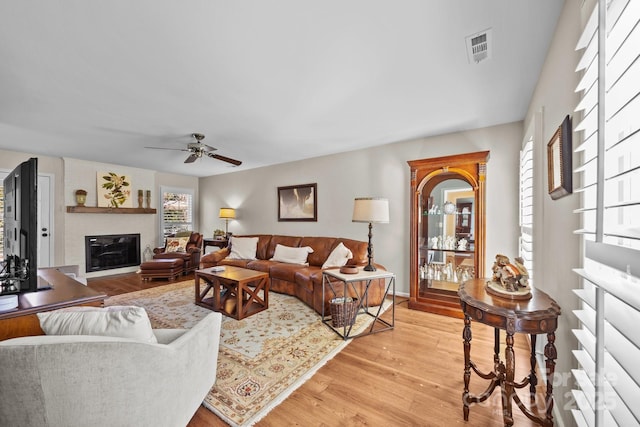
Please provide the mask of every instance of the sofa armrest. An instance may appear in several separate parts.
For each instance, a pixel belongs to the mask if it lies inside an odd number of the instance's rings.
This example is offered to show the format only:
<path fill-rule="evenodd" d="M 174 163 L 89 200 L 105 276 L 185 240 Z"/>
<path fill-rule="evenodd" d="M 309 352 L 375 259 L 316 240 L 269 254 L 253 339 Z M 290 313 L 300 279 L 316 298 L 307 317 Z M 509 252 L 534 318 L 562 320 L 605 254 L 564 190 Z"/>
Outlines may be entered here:
<path fill-rule="evenodd" d="M 186 252 L 190 254 L 196 253 L 200 253 L 201 252 L 201 248 L 194 246 L 193 246 L 186 249 Z"/>
<path fill-rule="evenodd" d="M 207 268 L 215 266 L 221 261 L 229 255 L 230 251 L 229 247 L 225 247 L 217 251 L 212 252 L 202 256 L 200 262 L 202 268 Z"/>
<path fill-rule="evenodd" d="M 153 329 L 152 331 L 156 337 L 158 344 L 169 344 L 186 333 L 188 329 Z"/>

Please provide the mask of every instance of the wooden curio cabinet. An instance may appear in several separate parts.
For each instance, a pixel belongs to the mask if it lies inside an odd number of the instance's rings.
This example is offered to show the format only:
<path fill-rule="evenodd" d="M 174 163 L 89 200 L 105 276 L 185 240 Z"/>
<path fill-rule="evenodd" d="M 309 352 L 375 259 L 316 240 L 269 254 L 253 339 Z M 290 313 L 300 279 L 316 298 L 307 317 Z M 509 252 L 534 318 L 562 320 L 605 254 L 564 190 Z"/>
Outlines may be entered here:
<path fill-rule="evenodd" d="M 485 255 L 485 184 L 486 164 L 489 158 L 489 151 L 484 151 L 442 157 L 410 161 L 411 179 L 410 297 L 409 308 L 455 317 L 463 317 L 457 292 L 460 284 L 469 279 L 484 277 Z"/>

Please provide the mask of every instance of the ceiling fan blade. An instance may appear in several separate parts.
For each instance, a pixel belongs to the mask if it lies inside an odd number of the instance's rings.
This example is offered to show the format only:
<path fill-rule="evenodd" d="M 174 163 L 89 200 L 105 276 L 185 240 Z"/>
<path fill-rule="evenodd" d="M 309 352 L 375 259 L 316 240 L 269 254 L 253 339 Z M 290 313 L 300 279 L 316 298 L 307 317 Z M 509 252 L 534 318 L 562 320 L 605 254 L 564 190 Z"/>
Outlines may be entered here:
<path fill-rule="evenodd" d="M 166 150 L 181 151 L 189 151 L 189 150 L 178 148 L 174 148 L 156 147 L 145 147 L 143 148 L 150 149 Z"/>
<path fill-rule="evenodd" d="M 193 153 L 183 162 L 186 163 L 192 163 L 196 161 L 194 160 L 197 160 L 199 156 L 197 154 Z"/>
<path fill-rule="evenodd" d="M 215 154 L 209 152 L 205 152 L 206 155 L 212 158 L 226 162 L 235 165 L 233 166 L 238 166 L 242 164 L 242 161 L 237 160 L 227 157 L 221 155 Z"/>
<path fill-rule="evenodd" d="M 209 151 L 215 151 L 218 149 L 205 144 L 201 144 L 203 148 Z"/>

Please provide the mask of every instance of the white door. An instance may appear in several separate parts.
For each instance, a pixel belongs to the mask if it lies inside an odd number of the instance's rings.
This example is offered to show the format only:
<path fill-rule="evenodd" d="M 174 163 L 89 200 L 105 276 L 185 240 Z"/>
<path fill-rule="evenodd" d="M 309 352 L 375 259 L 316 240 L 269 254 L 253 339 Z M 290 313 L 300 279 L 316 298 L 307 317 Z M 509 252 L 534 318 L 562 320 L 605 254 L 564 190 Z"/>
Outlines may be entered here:
<path fill-rule="evenodd" d="M 37 196 L 38 222 L 38 229 L 39 233 L 38 244 L 38 256 L 37 254 L 38 267 L 50 267 L 52 264 L 53 250 L 53 240 L 51 237 L 51 201 L 53 198 L 51 181 L 52 177 L 48 175 L 44 175 L 38 174 Z"/>

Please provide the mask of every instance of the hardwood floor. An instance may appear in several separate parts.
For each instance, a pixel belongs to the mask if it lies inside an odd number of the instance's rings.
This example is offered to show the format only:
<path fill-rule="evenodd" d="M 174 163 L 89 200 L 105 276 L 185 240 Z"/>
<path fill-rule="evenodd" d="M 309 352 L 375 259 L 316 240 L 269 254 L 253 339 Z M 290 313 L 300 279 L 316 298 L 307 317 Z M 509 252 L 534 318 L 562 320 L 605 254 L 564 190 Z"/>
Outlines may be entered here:
<path fill-rule="evenodd" d="M 471 406 L 469 422 L 464 422 L 462 412 L 463 369 L 462 320 L 407 309 L 407 299 L 396 297 L 395 329 L 354 340 L 256 425 L 261 426 L 449 426 L 453 425 L 502 426 L 500 390 L 496 390 L 487 401 Z M 163 279 L 143 283 L 135 273 L 87 280 L 91 288 L 113 295 L 168 284 Z M 473 338 L 471 348 L 472 359 L 483 372 L 491 371 L 493 363 L 493 329 L 477 323 L 472 323 Z M 518 333 L 515 338 L 516 358 L 516 381 L 520 381 L 528 373 L 529 359 L 529 345 L 524 335 Z M 205 408 L 201 406 L 187 426 L 192 427 L 228 425 Z M 514 406 L 515 426 L 530 426 L 537 425 L 528 419 Z M 479 393 L 486 388 L 487 382 L 472 374 L 471 393 Z M 523 389 L 519 393 L 524 402 L 530 401 Z M 383 316 L 390 318 L 390 309 Z M 180 280 L 192 279 L 192 274 Z M 543 401 L 539 390 L 538 401 Z"/>

